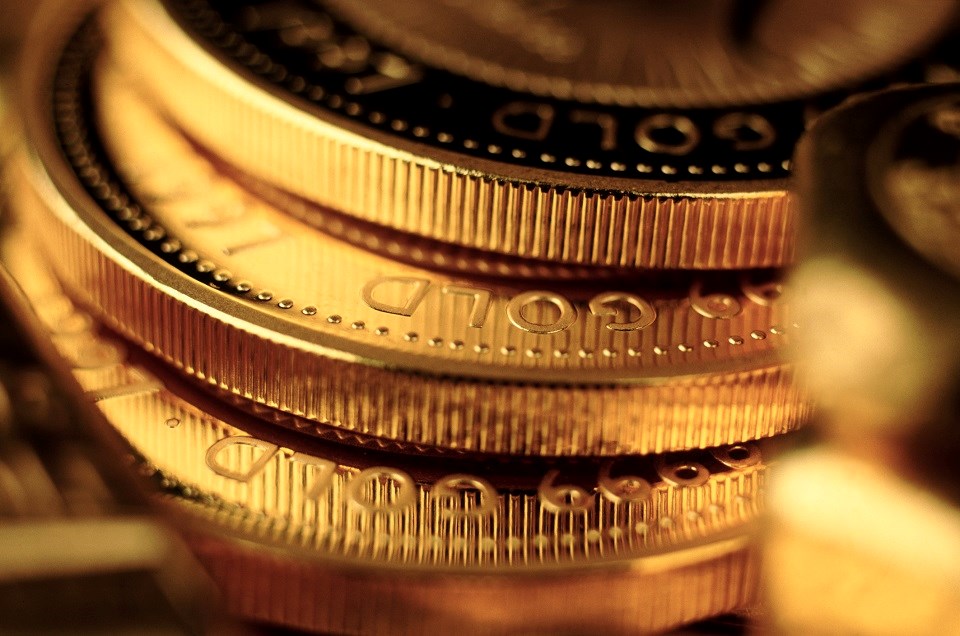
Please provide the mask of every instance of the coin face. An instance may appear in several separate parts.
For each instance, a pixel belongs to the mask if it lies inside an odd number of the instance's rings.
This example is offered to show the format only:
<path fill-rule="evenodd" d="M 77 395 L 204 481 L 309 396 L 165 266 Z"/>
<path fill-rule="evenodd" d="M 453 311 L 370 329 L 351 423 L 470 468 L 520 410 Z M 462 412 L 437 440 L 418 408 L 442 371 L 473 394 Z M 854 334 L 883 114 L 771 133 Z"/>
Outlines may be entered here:
<path fill-rule="evenodd" d="M 11 244 L 6 257 L 54 342 L 88 395 L 132 446 L 138 469 L 152 477 L 237 616 L 323 631 L 362 630 L 391 624 L 451 626 L 467 618 L 489 628 L 528 631 L 602 627 L 616 631 L 657 630 L 743 606 L 751 600 L 758 571 L 748 535 L 762 502 L 768 447 L 751 443 L 661 457 L 552 460 L 467 456 L 447 459 L 391 454 L 320 442 L 270 426 L 234 410 L 187 385 L 163 365 L 127 349 L 118 338 L 72 302 L 26 242 Z M 669 594 L 668 610 L 649 611 Z M 449 613 L 449 597 L 457 593 L 458 612 Z M 353 601 L 347 604 L 330 589 L 343 589 Z M 542 599 L 537 611 L 530 611 L 530 598 Z"/>
<path fill-rule="evenodd" d="M 329 236 L 307 231 L 228 180 L 105 70 L 95 92 L 107 107 L 99 125 L 83 104 L 96 37 L 76 40 L 57 74 L 56 131 L 44 120 L 41 91 L 30 133 L 42 163 L 24 166 L 19 203 L 64 279 L 116 329 L 188 374 L 222 390 L 312 422 L 307 431 L 372 436 L 403 443 L 482 451 L 545 454 L 648 452 L 741 442 L 792 429 L 802 421 L 807 407 L 777 353 L 793 328 L 775 280 L 696 281 L 680 296 L 640 293 L 637 288 L 544 287 L 526 280 L 510 283 L 453 278 L 435 271 L 401 265 Z"/>
<path fill-rule="evenodd" d="M 870 167 L 878 200 L 878 206 L 887 221 L 911 247 L 935 264 L 956 276 L 960 276 L 960 253 L 957 248 L 960 237 L 960 95 L 938 98 L 916 106 L 887 124 L 880 132 Z"/>
<path fill-rule="evenodd" d="M 374 42 L 315 3 L 174 0 L 161 7 L 157 3 L 121 2 L 109 11 L 106 23 L 114 64 L 137 82 L 191 137 L 229 163 L 282 189 L 374 224 L 492 253 L 553 262 L 626 267 L 710 269 L 778 266 L 793 260 L 793 218 L 784 189 L 790 158 L 807 116 L 819 107 L 819 99 L 681 109 L 674 107 L 629 107 L 536 96 L 447 72 Z"/>
<path fill-rule="evenodd" d="M 806 2 L 802 4 L 780 1 L 757 3 L 710 1 L 661 2 L 502 0 L 495 3 L 475 4 L 461 0 L 416 0 L 412 2 L 326 0 L 322 2 L 374 40 L 385 42 L 418 61 L 484 82 L 544 96 L 587 102 L 640 106 L 706 106 L 781 101 L 835 88 L 894 64 L 906 51 L 918 49 L 939 30 L 952 9 L 949 2 Z"/>

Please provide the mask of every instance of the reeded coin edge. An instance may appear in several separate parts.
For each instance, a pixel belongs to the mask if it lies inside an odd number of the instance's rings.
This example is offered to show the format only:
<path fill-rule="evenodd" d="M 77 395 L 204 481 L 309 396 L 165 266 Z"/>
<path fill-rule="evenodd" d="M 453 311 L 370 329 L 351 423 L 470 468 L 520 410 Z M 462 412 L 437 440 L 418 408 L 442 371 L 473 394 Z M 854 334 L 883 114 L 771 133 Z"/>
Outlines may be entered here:
<path fill-rule="evenodd" d="M 604 572 L 580 572 L 543 579 L 535 577 L 478 577 L 469 579 L 449 575 L 444 584 L 426 583 L 410 575 L 391 578 L 329 571 L 242 543 L 193 532 L 186 539 L 215 581 L 219 582 L 228 609 L 239 616 L 306 629 L 338 632 L 392 630 L 399 624 L 408 625 L 412 632 L 462 630 L 465 617 L 473 626 L 489 630 L 554 632 L 573 629 L 588 632 L 600 629 L 608 633 L 656 632 L 742 608 L 756 601 L 760 562 L 755 549 L 736 538 L 691 550 L 687 555 L 692 562 L 669 571 L 641 574 L 626 567 Z M 354 616 L 320 610 L 305 590 L 321 591 L 323 598 L 354 599 L 370 611 Z M 589 599 L 589 603 L 569 602 L 557 606 L 556 598 Z M 457 590 L 457 610 L 451 612 L 449 591 Z M 269 595 L 269 590 L 296 590 L 279 598 Z M 533 618 L 529 608 L 551 608 Z M 370 596 L 376 589 L 377 601 Z"/>
<path fill-rule="evenodd" d="M 374 133 L 349 119 L 310 107 L 304 110 L 271 94 L 258 80 L 238 74 L 188 38 L 157 5 L 120 3 L 106 14 L 114 64 L 135 79 L 194 138 L 230 163 L 280 187 L 337 210 L 380 225 L 463 246 L 534 259 L 626 267 L 709 269 L 778 266 L 792 260 L 793 211 L 782 182 L 738 182 L 733 189 L 713 182 L 704 187 L 653 181 L 648 192 L 637 192 L 637 181 L 625 179 L 581 178 L 527 168 L 512 168 L 438 149 L 427 157 L 423 143 L 399 144 L 391 135 Z M 178 77 L 176 95 L 164 78 Z M 137 59 L 136 70 L 128 64 Z"/>
<path fill-rule="evenodd" d="M 718 376 L 688 378 L 676 385 L 601 387 L 521 386 L 400 374 L 381 367 L 382 361 L 356 365 L 357 357 L 334 351 L 327 357 L 289 345 L 287 336 L 253 325 L 240 315 L 241 326 L 225 323 L 220 309 L 229 298 L 199 285 L 193 298 L 176 291 L 177 273 L 150 259 L 129 237 L 97 220 L 99 228 L 118 242 L 109 245 L 74 219 L 74 208 L 87 209 L 91 204 L 72 177 L 65 177 L 67 196 L 77 204 L 42 202 L 35 214 L 56 210 L 60 219 L 39 232 L 63 246 L 54 259 L 62 266 L 67 259 L 77 267 L 62 272 L 81 295 L 98 292 L 100 311 L 112 325 L 144 348 L 197 378 L 261 403 L 327 424 L 341 426 L 355 421 L 356 404 L 364 404 L 361 433 L 425 444 L 480 451 L 544 454 L 651 452 L 741 442 L 790 430 L 801 423 L 807 408 L 786 371 L 774 366 Z M 46 158 L 59 156 L 41 114 L 30 126 Z M 91 165 L 91 175 L 101 179 L 90 188 L 110 195 L 110 187 Z M 277 383 L 275 378 L 316 378 L 309 386 L 300 382 Z M 40 188 L 54 201 L 61 197 L 53 183 Z M 263 360 L 258 374 L 238 361 Z M 42 169 L 36 166 L 28 171 L 43 182 Z M 492 406 L 478 415 L 475 404 Z"/>
<path fill-rule="evenodd" d="M 326 611 L 324 601 L 340 597 L 325 592 L 349 590 L 359 600 L 355 607 L 394 608 L 372 613 L 379 620 L 432 624 L 443 621 L 449 590 L 468 591 L 498 610 L 486 618 L 492 625 L 522 629 L 566 627 L 573 624 L 607 625 L 612 629 L 663 628 L 740 608 L 753 600 L 758 577 L 752 524 L 741 524 L 700 539 L 682 541 L 682 548 L 656 547 L 637 557 L 506 569 L 491 573 L 449 566 L 421 569 L 403 565 L 360 563 L 349 558 L 330 558 L 283 541 L 274 517 L 237 513 L 243 507 L 218 503 L 217 499 L 156 469 L 141 452 L 131 449 L 140 472 L 157 480 L 172 517 L 223 591 L 230 609 L 235 615 L 309 629 L 342 629 L 344 625 L 363 620 L 367 613 L 337 615 L 331 608 L 343 605 L 335 599 Z M 112 412 L 104 405 L 118 399 L 144 399 L 165 385 L 161 377 L 143 376 L 137 371 L 141 384 L 98 387 L 90 392 L 109 418 Z M 565 589 L 589 603 L 568 603 L 548 615 L 528 613 L 530 594 L 553 598 Z M 83 350 L 82 333 L 70 328 L 66 333 L 50 333 L 62 351 Z M 3 246 L 3 257 L 20 261 L 38 258 L 36 254 L 24 253 L 29 244 L 16 235 L 16 244 Z M 90 365 L 87 360 L 76 358 L 76 374 L 101 373 L 107 382 L 124 381 L 108 368 Z M 630 599 L 628 607 L 604 608 L 601 599 Z M 48 294 L 40 298 L 30 297 L 38 310 L 54 303 Z M 514 611 L 502 613 L 503 603 L 525 599 Z M 45 285 L 32 279 L 26 287 L 29 294 Z M 170 420 L 154 422 L 157 430 L 172 427 Z M 96 323 L 82 321 L 93 337 Z M 414 606 L 406 603 L 413 595 L 422 600 Z M 449 620 L 460 622 L 464 616 L 459 611 Z M 693 502 L 701 500 L 693 495 L 683 500 Z M 669 605 L 659 601 L 664 598 L 674 599 Z M 153 389 L 143 389 L 143 383 L 152 383 Z"/>

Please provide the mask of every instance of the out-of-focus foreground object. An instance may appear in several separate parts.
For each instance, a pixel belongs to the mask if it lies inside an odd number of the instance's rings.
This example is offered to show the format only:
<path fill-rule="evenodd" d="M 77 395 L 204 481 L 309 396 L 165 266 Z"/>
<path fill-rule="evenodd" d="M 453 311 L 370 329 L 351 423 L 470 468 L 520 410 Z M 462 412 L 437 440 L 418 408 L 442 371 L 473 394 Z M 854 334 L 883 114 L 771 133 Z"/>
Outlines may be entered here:
<path fill-rule="evenodd" d="M 960 476 L 956 459 L 960 449 L 960 281 L 957 277 L 957 249 L 960 224 L 960 84 L 895 90 L 861 99 L 824 117 L 798 149 L 799 190 L 805 223 L 805 258 L 793 281 L 805 334 L 801 348 L 806 374 L 822 404 L 818 430 L 824 444 L 786 459 L 771 490 L 772 517 L 767 546 L 766 577 L 777 627 L 796 633 L 835 631 L 875 634 L 960 633 Z"/>
<path fill-rule="evenodd" d="M 126 467 L 118 460 L 129 456 L 76 385 L 40 329 L 6 270 L 0 268 L 0 397 L 0 630 L 4 633 L 123 633 L 149 631 L 153 633 L 203 633 L 217 629 L 210 601 L 216 597 L 211 583 L 178 537 L 156 519 L 153 510 L 133 482 L 132 461 Z M 12 235 L 9 227 L 3 227 L 2 251 L 21 237 Z"/>
<path fill-rule="evenodd" d="M 132 455 L 91 403 L 99 398 L 82 392 L 24 297 L 19 284 L 8 272 L 12 248 L 23 250 L 24 237 L 9 213 L 9 191 L 4 178 L 0 204 L 0 633 L 85 633 L 92 634 L 147 633 L 161 634 L 238 633 L 215 612 L 217 591 L 179 536 L 158 518 L 158 509 L 147 501 L 145 483 L 137 483 Z M 4 116 L 0 153 L 4 169 L 20 139 L 15 125 L 8 118 L 11 69 L 15 50 L 36 8 L 35 3 L 5 1 L 0 6 L 0 111 Z M 84 349 L 79 364 L 95 363 L 95 353 Z M 81 325 L 62 325 L 68 331 Z"/>

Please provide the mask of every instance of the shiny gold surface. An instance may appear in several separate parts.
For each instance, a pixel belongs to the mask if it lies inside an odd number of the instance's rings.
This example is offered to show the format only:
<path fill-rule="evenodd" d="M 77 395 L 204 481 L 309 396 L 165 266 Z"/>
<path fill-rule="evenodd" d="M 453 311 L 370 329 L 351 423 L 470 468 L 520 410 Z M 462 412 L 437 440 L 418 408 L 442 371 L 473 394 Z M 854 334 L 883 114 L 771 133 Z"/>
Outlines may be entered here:
<path fill-rule="evenodd" d="M 422 267 L 407 267 L 306 228 L 232 183 L 124 83 L 108 69 L 98 75 L 99 134 L 134 199 L 143 203 L 153 222 L 181 245 L 179 252 L 185 264 L 220 272 L 224 288 L 249 287 L 247 295 L 293 323 L 346 341 L 330 348 L 372 347 L 378 351 L 371 356 L 392 366 L 513 380 L 592 384 L 705 373 L 733 365 L 748 368 L 772 361 L 795 329 L 775 275 L 745 273 L 719 280 L 696 276 L 684 295 L 633 280 L 581 281 L 559 285 L 549 280 L 515 282 L 488 277 L 458 278 Z"/>
<path fill-rule="evenodd" d="M 144 628 L 169 623 L 167 599 L 181 617 L 198 618 L 195 579 L 186 580 L 152 519 L 105 496 L 131 464 L 154 486 L 157 500 L 216 581 L 232 614 L 253 625 L 328 633 L 641 633 L 679 628 L 686 634 L 743 629 L 687 625 L 724 612 L 749 615 L 759 633 L 960 634 L 960 401 L 960 293 L 956 255 L 959 140 L 957 85 L 885 91 L 822 115 L 797 156 L 805 256 L 787 289 L 772 271 L 637 271 L 641 267 L 725 268 L 792 261 L 793 208 L 780 181 L 689 191 L 683 181 L 642 194 L 623 181 L 534 170 L 427 150 L 432 121 L 420 145 L 296 107 L 255 86 L 184 36 L 155 1 L 115 0 L 60 51 L 91 3 L 49 10 L 24 59 L 20 113 L 28 138 L 2 137 L 0 152 L 17 145 L 16 160 L 4 165 L 4 196 L 16 213 L 0 210 L 0 260 L 20 282 L 37 316 L 18 310 L 27 338 L 0 328 L 0 631 Z M 420 40 L 382 24 L 387 14 L 418 30 L 408 6 L 326 0 L 410 56 L 492 84 L 530 91 L 537 102 L 561 93 L 593 104 L 712 104 L 820 91 L 905 59 L 945 23 L 942 2 L 744 3 L 663 6 L 501 0 L 482 6 L 442 0 Z M 557 57 L 579 36 L 597 41 L 588 18 L 576 34 L 551 17 L 640 13 L 685 17 L 672 36 L 659 24 L 635 46 L 663 55 L 650 65 L 589 68 L 593 50 Z M 18 355 L 27 340 L 60 352 L 78 384 L 68 410 L 48 409 L 46 386 Z M 64 432 L 82 391 L 128 444 L 96 456 Z M 319 4 L 253 1 L 249 13 L 295 38 Z M 636 33 L 623 20 L 601 42 L 631 56 Z M 946 64 L 927 78 L 956 79 L 956 52 L 940 48 L 928 57 Z M 808 384 L 819 401 L 812 428 L 780 437 L 809 419 Z M 544 29 L 519 32 L 502 18 L 522 14 Z M 783 355 L 799 355 L 807 373 L 797 385 Z M 0 267 L 0 303 L 17 302 Z M 751 45 L 724 59 L 727 36 Z M 460 40 L 472 30 L 493 31 L 483 43 Z M 680 51 L 699 28 L 701 49 Z M 330 43 L 317 24 L 308 45 Z M 701 62 L 708 78 L 692 82 L 689 72 Z M 461 33 L 442 21 L 468 15 Z M 890 20 L 907 9 L 920 20 Z"/>
<path fill-rule="evenodd" d="M 195 518 L 187 533 L 237 615 L 308 629 L 357 632 L 394 628 L 411 633 L 466 624 L 468 631 L 591 629 L 628 633 L 660 629 L 747 605 L 753 597 L 757 569 L 749 539 L 750 526 L 761 508 L 766 469 L 760 447 L 750 444 L 659 458 L 583 459 L 560 464 L 505 458 L 446 461 L 362 452 L 282 434 L 210 400 L 156 368 L 156 363 L 130 361 L 123 345 L 68 299 L 51 276 L 21 243 L 9 245 L 7 257 L 53 340 L 89 396 L 139 453 L 144 470 L 154 474 L 169 504 Z M 530 612 L 531 598 L 542 604 L 542 611 Z M 452 612 L 451 593 L 460 599 Z"/>
<path fill-rule="evenodd" d="M 425 147 L 362 129 L 346 118 L 322 118 L 287 102 L 241 77 L 182 32 L 157 2 L 130 0 L 113 4 L 104 19 L 115 65 L 138 82 L 152 99 L 195 139 L 230 164 L 289 191 L 367 221 L 443 241 L 503 254 L 571 263 L 632 267 L 705 269 L 774 266 L 791 262 L 793 253 L 793 217 L 782 180 L 697 184 L 646 181 L 641 193 L 635 180 L 571 175 L 516 167 L 451 152 L 424 154 Z"/>
<path fill-rule="evenodd" d="M 104 206 L 122 205 L 115 216 L 149 246 L 152 242 L 194 276 L 171 268 L 139 244 L 86 195 L 56 149 L 47 123 L 35 118 L 28 131 L 40 160 L 21 163 L 18 205 L 60 273 L 85 300 L 95 305 L 110 325 L 184 371 L 229 392 L 319 423 L 318 434 L 328 434 L 331 427 L 408 443 L 480 451 L 567 455 L 659 452 L 747 441 L 792 429 L 800 424 L 807 408 L 776 352 L 792 324 L 775 283 L 757 284 L 748 276 L 734 294 L 714 292 L 696 282 L 690 296 L 648 300 L 633 292 L 580 290 L 560 293 L 493 282 L 473 283 L 401 265 L 300 227 L 224 178 L 109 73 L 102 75 L 97 94 L 106 114 L 101 134 L 140 204 L 122 204 L 128 195 L 84 141 L 87 127 L 77 96 L 60 90 L 57 121 L 72 142 L 67 149 Z M 206 272 L 223 292 L 195 279 Z"/>
<path fill-rule="evenodd" d="M 486 82 L 536 94 L 580 101 L 650 106 L 699 106 L 780 101 L 840 87 L 895 65 L 937 35 L 955 7 L 950 1 L 828 1 L 741 3 L 716 1 L 634 2 L 542 2 L 535 0 L 501 0 L 492 11 L 490 3 L 472 3 L 459 0 L 421 0 L 394 2 L 387 0 L 323 0 L 375 39 L 387 42 L 412 58 Z"/>

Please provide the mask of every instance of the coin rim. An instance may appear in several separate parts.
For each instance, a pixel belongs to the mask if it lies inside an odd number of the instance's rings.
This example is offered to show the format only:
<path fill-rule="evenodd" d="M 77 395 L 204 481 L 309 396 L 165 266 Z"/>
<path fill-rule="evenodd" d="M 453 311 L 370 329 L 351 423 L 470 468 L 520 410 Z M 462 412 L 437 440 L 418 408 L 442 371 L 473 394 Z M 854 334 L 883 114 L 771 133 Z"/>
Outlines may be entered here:
<path fill-rule="evenodd" d="M 571 174 L 486 160 L 392 136 L 298 99 L 296 105 L 279 97 L 280 90 L 235 63 L 218 59 L 207 43 L 194 42 L 158 2 L 124 2 L 112 6 L 105 20 L 112 50 L 122 46 L 128 54 L 113 53 L 114 63 L 123 70 L 130 50 L 140 50 L 136 58 L 154 65 L 152 72 L 126 70 L 189 134 L 239 168 L 307 198 L 371 222 L 450 243 L 533 259 L 551 259 L 571 263 L 656 268 L 721 269 L 783 265 L 792 259 L 793 210 L 784 179 L 725 182 L 672 182 Z M 505 238 L 481 232 L 466 238 L 459 217 L 463 213 L 419 196 L 416 188 L 405 188 L 384 205 L 365 205 L 368 199 L 392 192 L 393 175 L 410 174 L 410 185 L 434 179 L 446 191 L 475 192 L 470 201 L 504 201 L 502 211 L 477 205 L 472 227 L 505 227 Z M 548 234 L 554 206 L 570 206 L 577 222 L 563 230 L 559 239 L 534 240 L 535 233 Z M 212 132 L 208 110 L 227 114 L 248 124 L 231 132 L 229 141 Z M 196 89 L 184 92 L 198 104 L 190 104 L 182 91 L 172 96 L 159 75 L 187 78 Z M 595 226 L 581 222 L 593 214 L 600 220 L 624 208 L 599 240 L 594 240 Z M 339 162 L 309 162 L 303 153 L 345 157 L 359 153 L 352 165 L 341 170 Z M 310 178 L 296 176 L 306 162 L 311 168 Z M 269 144 L 255 137 L 271 129 Z M 709 249 L 697 245 L 704 236 L 710 239 Z M 268 151 L 273 160 L 259 161 Z M 376 175 L 364 166 L 377 165 Z"/>

